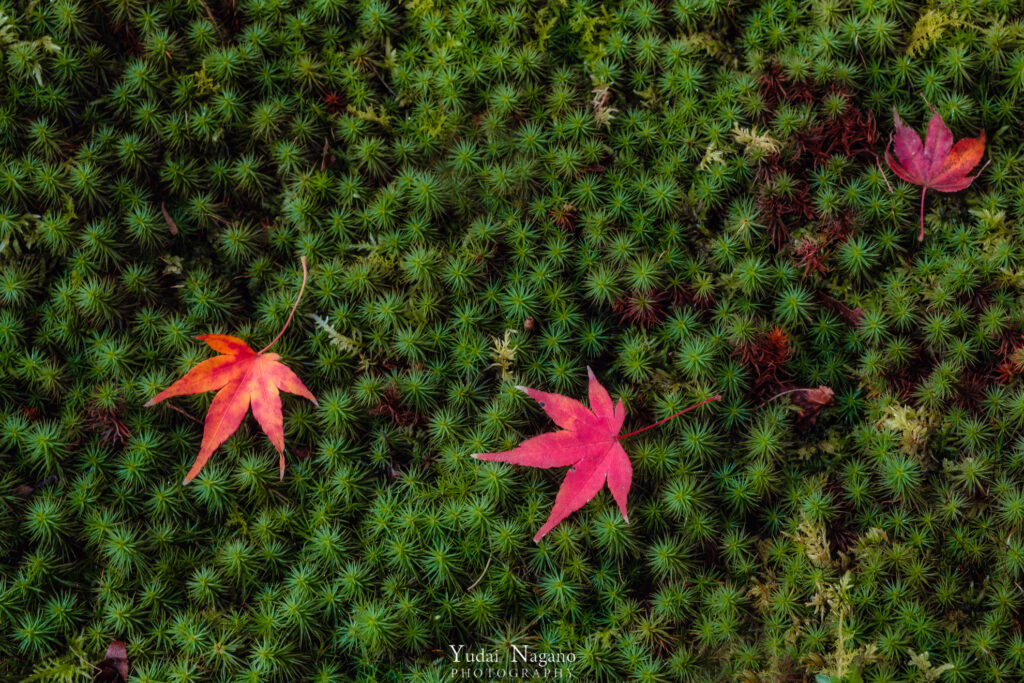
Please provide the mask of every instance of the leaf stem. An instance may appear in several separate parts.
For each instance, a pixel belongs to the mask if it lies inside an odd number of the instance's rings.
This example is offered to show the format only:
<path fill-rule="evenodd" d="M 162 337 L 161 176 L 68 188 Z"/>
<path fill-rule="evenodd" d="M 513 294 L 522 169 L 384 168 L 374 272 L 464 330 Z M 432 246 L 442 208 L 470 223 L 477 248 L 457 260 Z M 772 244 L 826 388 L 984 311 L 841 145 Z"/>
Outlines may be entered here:
<path fill-rule="evenodd" d="M 308 270 L 305 256 L 302 256 L 300 260 L 301 261 L 303 276 L 301 287 L 295 302 L 283 327 L 276 337 L 264 348 L 257 353 L 262 354 L 269 350 L 283 335 L 289 326 L 291 321 L 300 302 L 304 292 L 308 277 Z"/>
<path fill-rule="evenodd" d="M 645 431 L 660 425 L 681 415 L 691 411 L 705 404 L 721 400 L 722 396 L 719 394 L 704 400 L 694 405 L 640 429 L 616 437 L 620 440 L 625 438 Z"/>

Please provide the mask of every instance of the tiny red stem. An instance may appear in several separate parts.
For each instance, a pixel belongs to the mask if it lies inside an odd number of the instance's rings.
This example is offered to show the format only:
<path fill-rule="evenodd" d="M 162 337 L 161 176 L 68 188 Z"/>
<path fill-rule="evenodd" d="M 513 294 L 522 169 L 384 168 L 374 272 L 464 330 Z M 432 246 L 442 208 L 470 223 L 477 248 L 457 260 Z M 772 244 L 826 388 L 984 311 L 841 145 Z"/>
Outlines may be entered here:
<path fill-rule="evenodd" d="M 656 422 L 640 429 L 616 437 L 620 440 L 625 438 L 645 431 L 660 425 L 681 415 L 691 411 L 705 404 L 721 400 L 722 395 L 715 395 L 696 404 Z"/>
<path fill-rule="evenodd" d="M 299 293 L 295 302 L 283 327 L 276 337 L 264 348 L 258 354 L 263 354 L 273 346 L 283 335 L 289 326 L 301 299 L 307 282 L 308 274 L 307 264 L 305 256 L 301 256 L 301 261 L 303 276 L 302 282 Z"/>

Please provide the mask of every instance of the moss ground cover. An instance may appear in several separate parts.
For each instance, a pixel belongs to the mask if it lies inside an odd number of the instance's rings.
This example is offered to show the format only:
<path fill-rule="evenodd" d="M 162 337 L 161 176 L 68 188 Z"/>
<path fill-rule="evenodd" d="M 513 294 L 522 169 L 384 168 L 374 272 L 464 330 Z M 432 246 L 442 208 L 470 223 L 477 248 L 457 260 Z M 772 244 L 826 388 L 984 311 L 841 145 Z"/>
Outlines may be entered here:
<path fill-rule="evenodd" d="M 566 655 L 576 681 L 1011 681 L 1024 679 L 1024 168 L 1024 5 L 1018 0 L 664 0 L 499 2 L 490 0 L 0 0 L 0 680 L 90 680 L 111 641 L 124 641 L 132 681 L 441 681 L 451 677 L 453 645 L 506 657 L 513 647 Z M 606 489 L 535 544 L 530 538 L 549 513 L 562 473 L 474 460 L 469 454 L 506 450 L 552 426 L 516 384 L 583 398 L 589 364 L 626 407 L 629 432 L 721 393 L 724 399 L 623 441 L 634 468 L 627 524 Z M 211 353 L 193 335 L 232 334 L 261 349 L 282 329 L 301 281 L 300 256 L 309 262 L 309 285 L 291 326 L 274 348 L 320 401 L 283 397 L 287 468 L 279 480 L 277 452 L 250 416 L 187 487 L 181 483 L 198 450 L 210 393 L 142 405 Z M 897 178 L 883 162 L 896 106 L 904 122 L 922 132 L 930 102 L 959 139 L 987 132 L 986 168 L 967 191 L 927 194 L 924 242 L 917 242 L 920 189 Z"/>

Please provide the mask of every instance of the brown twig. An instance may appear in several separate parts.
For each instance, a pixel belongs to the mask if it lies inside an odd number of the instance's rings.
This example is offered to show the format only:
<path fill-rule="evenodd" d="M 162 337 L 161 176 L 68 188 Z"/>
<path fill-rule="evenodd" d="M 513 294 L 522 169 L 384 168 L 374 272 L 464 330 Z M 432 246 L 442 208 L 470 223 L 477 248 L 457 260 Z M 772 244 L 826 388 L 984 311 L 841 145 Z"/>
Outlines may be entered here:
<path fill-rule="evenodd" d="M 484 577 L 490 565 L 494 555 L 490 555 L 486 564 L 481 574 L 470 586 L 465 589 L 467 593 L 473 590 L 472 589 L 476 587 Z"/>
<path fill-rule="evenodd" d="M 196 418 L 186 411 L 180 408 L 169 402 L 166 402 L 166 405 L 172 409 L 180 413 L 198 424 L 204 424 L 200 420 Z"/>

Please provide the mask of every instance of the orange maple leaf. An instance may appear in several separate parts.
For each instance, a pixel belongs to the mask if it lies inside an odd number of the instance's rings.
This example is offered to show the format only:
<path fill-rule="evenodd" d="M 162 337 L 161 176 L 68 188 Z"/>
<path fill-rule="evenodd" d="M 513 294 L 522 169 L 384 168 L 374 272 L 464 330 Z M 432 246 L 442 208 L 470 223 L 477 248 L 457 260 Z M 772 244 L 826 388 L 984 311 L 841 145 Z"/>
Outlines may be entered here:
<path fill-rule="evenodd" d="M 267 352 L 280 338 L 288 327 L 304 291 L 307 275 L 306 260 L 302 258 L 303 280 L 298 297 L 282 330 L 269 345 L 259 352 L 254 352 L 247 343 L 237 337 L 219 334 L 202 335 L 195 337 L 222 354 L 201 362 L 185 375 L 145 404 L 151 406 L 170 397 L 219 390 L 208 409 L 199 455 L 184 480 L 185 485 L 196 477 L 217 448 L 237 430 L 251 406 L 253 415 L 278 452 L 280 473 L 282 479 L 285 466 L 282 406 L 279 391 L 300 395 L 317 404 L 316 399 L 294 372 L 281 362 L 279 354 Z"/>

